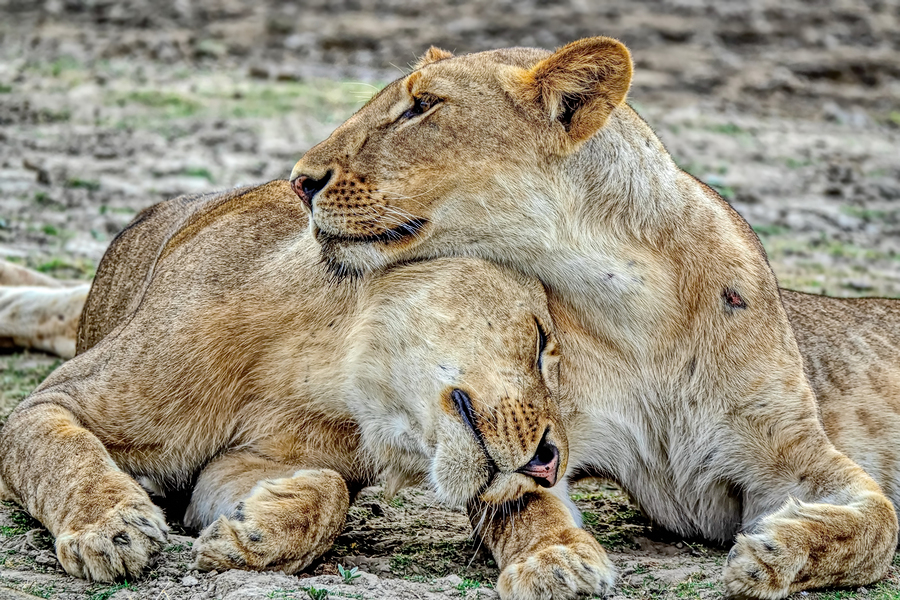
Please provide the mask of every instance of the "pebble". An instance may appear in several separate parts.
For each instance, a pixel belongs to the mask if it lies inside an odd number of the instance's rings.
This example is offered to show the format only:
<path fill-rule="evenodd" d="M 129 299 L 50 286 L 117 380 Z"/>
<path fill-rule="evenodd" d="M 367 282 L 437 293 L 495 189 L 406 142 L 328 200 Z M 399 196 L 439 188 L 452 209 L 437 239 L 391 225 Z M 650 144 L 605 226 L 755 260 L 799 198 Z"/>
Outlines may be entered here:
<path fill-rule="evenodd" d="M 199 584 L 199 580 L 193 576 L 189 575 L 181 578 L 181 585 L 188 587 L 195 586 Z"/>

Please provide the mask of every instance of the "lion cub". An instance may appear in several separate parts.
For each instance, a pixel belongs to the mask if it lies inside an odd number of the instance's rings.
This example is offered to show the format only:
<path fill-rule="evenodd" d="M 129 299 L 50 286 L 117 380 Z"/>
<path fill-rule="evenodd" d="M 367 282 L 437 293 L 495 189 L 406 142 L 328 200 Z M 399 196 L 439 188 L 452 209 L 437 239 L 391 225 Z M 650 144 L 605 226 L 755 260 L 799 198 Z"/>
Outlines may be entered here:
<path fill-rule="evenodd" d="M 163 515 L 136 479 L 159 492 L 193 489 L 185 521 L 203 529 L 196 545 L 198 567 L 300 570 L 326 550 L 342 527 L 352 496 L 386 470 L 403 481 L 428 479 L 442 499 L 452 503 L 501 503 L 554 484 L 567 467 L 567 442 L 554 396 L 557 361 L 546 297 L 539 282 L 478 260 L 445 260 L 408 264 L 362 280 L 335 281 L 321 265 L 317 245 L 308 232 L 307 215 L 285 181 L 219 195 L 176 199 L 147 210 L 115 241 L 100 268 L 82 328 L 91 347 L 60 367 L 14 411 L 0 434 L 0 494 L 21 504 L 53 533 L 60 562 L 69 574 L 100 581 L 138 575 L 164 543 L 167 529 Z"/>

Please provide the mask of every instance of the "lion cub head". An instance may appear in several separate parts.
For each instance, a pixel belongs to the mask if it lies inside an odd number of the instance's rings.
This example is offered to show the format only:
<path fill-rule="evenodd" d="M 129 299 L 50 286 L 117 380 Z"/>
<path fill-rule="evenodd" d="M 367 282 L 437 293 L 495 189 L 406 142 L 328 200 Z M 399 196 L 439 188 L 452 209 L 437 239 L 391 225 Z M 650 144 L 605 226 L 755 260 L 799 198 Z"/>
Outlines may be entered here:
<path fill-rule="evenodd" d="M 364 311 L 349 354 L 352 376 L 348 403 L 360 427 L 364 451 L 377 467 L 390 469 L 402 482 L 429 479 L 441 499 L 457 506 L 477 497 L 492 504 L 512 500 L 540 486 L 551 487 L 566 469 L 567 442 L 555 396 L 558 380 L 557 349 L 543 287 L 536 281 L 481 261 L 470 259 L 444 260 L 405 265 L 378 278 L 363 301 Z"/>
<path fill-rule="evenodd" d="M 576 227 L 571 201 L 596 183 L 584 174 L 586 163 L 615 161 L 615 152 L 590 160 L 578 159 L 590 138 L 605 126 L 610 115 L 624 102 L 633 71 L 628 50 L 614 39 L 599 37 L 577 41 L 553 53 L 538 49 L 514 48 L 457 56 L 433 48 L 423 57 L 413 72 L 389 85 L 329 137 L 306 153 L 294 168 L 291 178 L 294 190 L 312 212 L 311 227 L 331 268 L 340 275 L 364 272 L 406 260 L 442 256 L 477 256 L 525 269 L 515 257 L 540 256 L 561 226 Z"/>

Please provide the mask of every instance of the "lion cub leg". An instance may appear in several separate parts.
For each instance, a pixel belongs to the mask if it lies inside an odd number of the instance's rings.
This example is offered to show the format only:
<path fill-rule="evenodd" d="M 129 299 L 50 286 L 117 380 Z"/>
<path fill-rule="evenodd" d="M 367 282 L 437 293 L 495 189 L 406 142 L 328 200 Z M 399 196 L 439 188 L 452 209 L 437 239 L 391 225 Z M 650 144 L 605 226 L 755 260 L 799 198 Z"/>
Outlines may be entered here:
<path fill-rule="evenodd" d="M 892 561 L 897 543 L 898 524 L 894 507 L 875 482 L 858 466 L 824 440 L 820 447 L 808 447 L 804 456 L 795 455 L 757 480 L 766 482 L 767 489 L 750 490 L 745 495 L 745 530 L 737 538 L 726 563 L 724 579 L 728 592 L 733 595 L 775 599 L 808 588 L 856 586 L 870 583 L 883 577 Z M 793 481 L 784 481 L 785 475 L 793 477 Z M 797 439 L 795 448 L 804 444 Z"/>
<path fill-rule="evenodd" d="M 549 491 L 542 491 L 526 494 L 512 510 L 507 507 L 500 511 L 494 506 L 479 505 L 469 507 L 470 521 L 492 552 L 501 570 L 497 588 L 502 598 L 513 598 L 517 600 L 558 599 L 576 598 L 582 595 L 605 595 L 613 588 L 615 576 L 614 570 L 604 550 L 591 534 L 579 527 L 566 503 Z M 555 491 L 565 495 L 565 486 L 561 484 Z"/>
<path fill-rule="evenodd" d="M 32 396 L 33 402 L 14 411 L 0 434 L 0 479 L 0 495 L 18 502 L 54 534 L 57 558 L 69 574 L 91 580 L 112 581 L 121 577 L 135 577 L 147 566 L 166 541 L 167 529 L 161 510 L 153 504 L 137 482 L 117 467 L 99 439 L 80 425 L 71 412 L 53 402 L 52 394 Z"/>
<path fill-rule="evenodd" d="M 195 546 L 197 567 L 204 570 L 241 569 L 299 571 L 329 549 L 342 529 L 349 506 L 349 492 L 343 479 L 337 472 L 327 469 L 301 470 L 242 451 L 224 454 L 205 467 L 197 482 L 185 519 L 186 525 L 205 526 Z"/>

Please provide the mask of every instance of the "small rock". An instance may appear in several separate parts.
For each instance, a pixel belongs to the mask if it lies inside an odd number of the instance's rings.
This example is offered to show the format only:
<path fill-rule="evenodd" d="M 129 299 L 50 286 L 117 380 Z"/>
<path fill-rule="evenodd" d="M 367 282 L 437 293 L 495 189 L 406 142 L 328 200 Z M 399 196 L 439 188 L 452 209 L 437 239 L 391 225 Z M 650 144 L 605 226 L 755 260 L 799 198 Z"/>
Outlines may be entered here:
<path fill-rule="evenodd" d="M 847 280 L 843 283 L 845 287 L 857 291 L 868 291 L 873 289 L 873 285 L 867 281 L 861 280 Z"/>
<path fill-rule="evenodd" d="M 195 586 L 199 584 L 199 580 L 193 576 L 189 575 L 181 578 L 181 585 L 188 587 Z"/>
<path fill-rule="evenodd" d="M 49 566 L 54 566 L 58 564 L 56 557 L 47 550 L 43 550 L 34 558 L 35 562 L 40 565 Z"/>
<path fill-rule="evenodd" d="M 455 574 L 452 574 L 442 578 L 438 579 L 434 582 L 441 587 L 448 588 L 455 588 L 463 582 L 463 579 L 459 576 Z"/>

